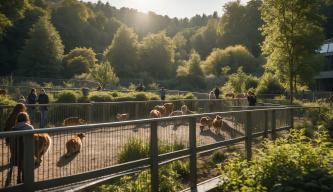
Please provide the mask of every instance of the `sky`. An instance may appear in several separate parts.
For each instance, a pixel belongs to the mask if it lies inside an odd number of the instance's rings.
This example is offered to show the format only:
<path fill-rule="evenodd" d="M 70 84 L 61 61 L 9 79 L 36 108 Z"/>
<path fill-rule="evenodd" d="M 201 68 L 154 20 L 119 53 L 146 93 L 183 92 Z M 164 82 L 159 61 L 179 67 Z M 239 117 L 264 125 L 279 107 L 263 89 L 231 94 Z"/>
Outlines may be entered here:
<path fill-rule="evenodd" d="M 224 4 L 234 0 L 100 0 L 103 2 L 109 2 L 109 4 L 118 8 L 124 7 L 133 8 L 145 13 L 149 11 L 152 11 L 158 14 L 163 15 L 167 15 L 170 17 L 176 17 L 180 18 L 189 17 L 195 16 L 197 14 L 201 14 L 200 15 L 204 13 L 208 15 L 213 13 L 215 11 L 219 12 L 218 13 L 220 17 L 222 13 L 222 7 Z M 241 3 L 244 4 L 250 0 L 241 0 Z M 99 0 L 82 0 L 84 1 L 96 2 Z"/>

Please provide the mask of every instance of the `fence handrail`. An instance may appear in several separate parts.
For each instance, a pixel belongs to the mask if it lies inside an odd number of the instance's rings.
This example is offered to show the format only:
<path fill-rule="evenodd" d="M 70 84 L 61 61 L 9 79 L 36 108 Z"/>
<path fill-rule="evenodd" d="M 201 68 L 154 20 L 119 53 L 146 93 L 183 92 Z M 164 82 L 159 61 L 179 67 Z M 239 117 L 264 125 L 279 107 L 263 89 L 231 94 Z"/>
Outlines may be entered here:
<path fill-rule="evenodd" d="M 146 124 L 156 122 L 161 122 L 173 120 L 177 120 L 195 118 L 193 117 L 198 118 L 208 116 L 218 115 L 242 113 L 248 112 L 271 111 L 277 111 L 289 109 L 301 109 L 316 108 L 320 108 L 318 107 L 298 107 L 293 106 L 289 107 L 283 107 L 264 109 L 241 110 L 235 111 L 217 112 L 207 113 L 195 114 L 176 116 L 172 116 L 157 118 L 152 118 L 135 120 L 123 121 L 103 123 L 90 124 L 70 126 L 55 127 L 51 128 L 41 129 L 28 130 L 18 131 L 14 131 L 0 132 L 0 137 L 14 136 L 18 136 L 30 134 L 43 133 L 52 133 L 65 130 L 69 131 L 89 129 L 96 128 L 106 128 L 106 127 L 110 128 L 118 126 L 134 125 L 141 124 Z"/>

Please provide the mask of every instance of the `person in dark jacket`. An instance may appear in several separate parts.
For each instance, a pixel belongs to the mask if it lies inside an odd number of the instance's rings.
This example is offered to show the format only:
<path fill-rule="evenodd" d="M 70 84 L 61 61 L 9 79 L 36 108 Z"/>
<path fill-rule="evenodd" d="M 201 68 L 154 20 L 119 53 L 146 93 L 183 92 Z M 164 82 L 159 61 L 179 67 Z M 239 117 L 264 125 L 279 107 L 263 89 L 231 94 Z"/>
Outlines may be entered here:
<path fill-rule="evenodd" d="M 220 91 L 218 87 L 215 87 L 214 92 L 215 98 L 218 99 L 219 99 Z"/>
<path fill-rule="evenodd" d="M 159 90 L 161 100 L 165 100 L 166 95 L 166 91 L 165 91 L 164 87 L 160 87 L 162 88 Z"/>
<path fill-rule="evenodd" d="M 48 110 L 47 106 L 41 106 L 40 109 L 41 115 L 40 124 L 40 128 L 42 128 L 46 127 L 47 123 L 47 118 Z M 48 104 L 49 102 L 49 98 L 44 89 L 41 89 L 41 91 L 38 97 L 38 100 L 37 100 L 39 104 Z"/>
<path fill-rule="evenodd" d="M 32 105 L 36 104 L 37 102 L 37 98 L 36 89 L 31 89 L 31 91 L 27 98 L 27 104 Z M 35 106 L 28 106 L 28 113 L 32 122 L 35 120 L 36 108 Z"/>
<path fill-rule="evenodd" d="M 247 96 L 247 98 L 249 106 L 255 106 L 256 104 L 256 98 L 255 94 L 251 91 L 248 91 Z"/>
<path fill-rule="evenodd" d="M 23 170 L 24 158 L 24 144 L 23 137 L 21 136 L 16 136 L 11 138 L 10 146 L 11 156 L 11 162 L 13 166 L 17 166 L 18 167 L 17 172 L 18 170 L 17 179 L 17 183 L 21 183 L 23 179 L 23 174 L 24 168 Z M 21 112 L 17 115 L 16 124 L 12 129 L 12 131 L 13 131 L 34 130 L 33 126 L 30 125 L 30 121 L 29 116 L 26 112 Z"/>

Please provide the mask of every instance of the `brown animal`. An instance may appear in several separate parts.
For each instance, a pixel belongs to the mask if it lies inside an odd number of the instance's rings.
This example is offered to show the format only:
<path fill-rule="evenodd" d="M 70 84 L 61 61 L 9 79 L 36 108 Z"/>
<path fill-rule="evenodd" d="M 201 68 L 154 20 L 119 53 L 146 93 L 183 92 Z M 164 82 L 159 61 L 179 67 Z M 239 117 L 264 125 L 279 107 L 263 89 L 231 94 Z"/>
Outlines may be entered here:
<path fill-rule="evenodd" d="M 41 133 L 37 134 L 34 134 L 34 147 L 35 165 L 37 167 L 39 167 L 42 161 L 42 156 L 47 152 L 50 147 L 51 143 L 51 139 L 49 135 L 46 133 Z"/>
<path fill-rule="evenodd" d="M 158 110 L 160 112 L 161 116 L 165 116 L 166 114 L 166 108 L 162 105 L 158 105 L 154 107 L 153 110 Z"/>
<path fill-rule="evenodd" d="M 163 106 L 165 107 L 166 111 L 166 115 L 169 115 L 173 112 L 174 108 L 174 104 L 172 103 L 164 103 Z"/>
<path fill-rule="evenodd" d="M 218 135 L 222 134 L 221 133 L 222 125 L 223 124 L 222 117 L 218 115 L 214 118 L 214 119 L 212 123 L 213 126 L 215 130 L 215 134 Z"/>
<path fill-rule="evenodd" d="M 207 116 L 208 117 L 202 117 L 200 120 L 200 125 L 201 123 L 200 128 L 201 132 L 203 132 L 205 127 L 208 126 L 208 130 L 210 130 L 211 125 L 212 127 L 213 119 L 211 119 L 211 118 Z"/>
<path fill-rule="evenodd" d="M 69 140 L 68 140 L 66 144 L 67 154 L 66 152 L 65 157 L 70 157 L 70 156 L 75 154 L 80 153 L 80 152 L 82 148 L 82 141 L 85 136 L 83 133 L 79 133 L 81 134 L 78 134 L 74 136 Z"/>
<path fill-rule="evenodd" d="M 225 96 L 226 98 L 230 97 L 231 98 L 235 98 L 235 94 L 231 92 L 227 93 Z"/>
<path fill-rule="evenodd" d="M 71 126 L 78 125 L 82 125 L 87 123 L 85 120 L 78 117 L 68 117 L 70 118 L 66 118 L 63 123 L 65 127 L 66 126 Z"/>
<path fill-rule="evenodd" d="M 150 116 L 149 114 L 150 118 L 160 118 L 161 116 L 161 115 L 160 111 L 159 111 L 155 109 L 154 109 L 150 111 Z"/>
<path fill-rule="evenodd" d="M 129 114 L 127 113 L 123 113 L 125 114 L 118 114 L 116 115 L 116 119 L 119 121 L 125 121 L 129 119 Z"/>

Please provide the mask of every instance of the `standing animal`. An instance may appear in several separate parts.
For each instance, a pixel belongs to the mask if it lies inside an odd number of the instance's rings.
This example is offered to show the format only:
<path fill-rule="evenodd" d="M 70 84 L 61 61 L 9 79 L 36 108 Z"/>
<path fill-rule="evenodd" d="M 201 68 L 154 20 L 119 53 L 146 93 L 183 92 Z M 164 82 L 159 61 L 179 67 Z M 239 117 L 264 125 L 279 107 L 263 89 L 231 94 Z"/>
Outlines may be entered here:
<path fill-rule="evenodd" d="M 39 134 L 34 134 L 34 147 L 35 165 L 37 167 L 39 167 L 42 161 L 42 156 L 47 152 L 51 145 L 51 140 L 50 136 L 46 133 L 37 133 Z"/>
<path fill-rule="evenodd" d="M 74 136 L 69 140 L 66 142 L 66 146 L 67 152 L 65 155 L 66 158 L 71 156 L 72 155 L 79 153 L 80 153 L 80 152 L 82 148 L 82 141 L 85 136 L 83 133 L 80 133 Z"/>
<path fill-rule="evenodd" d="M 119 121 L 125 121 L 129 119 L 129 114 L 127 113 L 123 113 L 125 114 L 118 114 L 116 115 L 116 119 Z"/>
<path fill-rule="evenodd" d="M 66 126 L 71 126 L 78 125 L 82 125 L 87 123 L 85 120 L 78 117 L 68 117 L 70 118 L 66 118 L 63 123 L 65 127 Z"/>
<path fill-rule="evenodd" d="M 162 105 L 158 105 L 154 107 L 153 110 L 158 110 L 160 112 L 161 116 L 165 116 L 166 114 L 166 110 L 165 106 Z"/>
<path fill-rule="evenodd" d="M 209 94 L 209 100 L 216 99 L 215 95 L 213 91 L 212 90 Z"/>
<path fill-rule="evenodd" d="M 200 128 L 201 132 L 203 132 L 205 127 L 208 126 L 208 130 L 210 130 L 211 125 L 212 127 L 213 119 L 207 116 L 208 117 L 201 117 L 200 122 L 201 126 L 200 124 Z"/>
<path fill-rule="evenodd" d="M 165 107 L 166 111 L 166 115 L 169 115 L 173 112 L 174 108 L 174 104 L 172 103 L 164 103 L 163 106 Z"/>
<path fill-rule="evenodd" d="M 159 111 L 155 109 L 154 109 L 150 111 L 150 116 L 149 114 L 150 118 L 160 118 L 161 116 L 161 115 L 160 111 Z"/>
<path fill-rule="evenodd" d="M 218 115 L 214 118 L 214 119 L 212 123 L 213 126 L 215 130 L 215 134 L 218 135 L 220 135 L 222 130 L 222 123 L 223 125 L 222 117 Z"/>
<path fill-rule="evenodd" d="M 231 92 L 227 93 L 225 96 L 227 99 L 228 97 L 233 98 L 235 97 L 235 94 Z"/>

